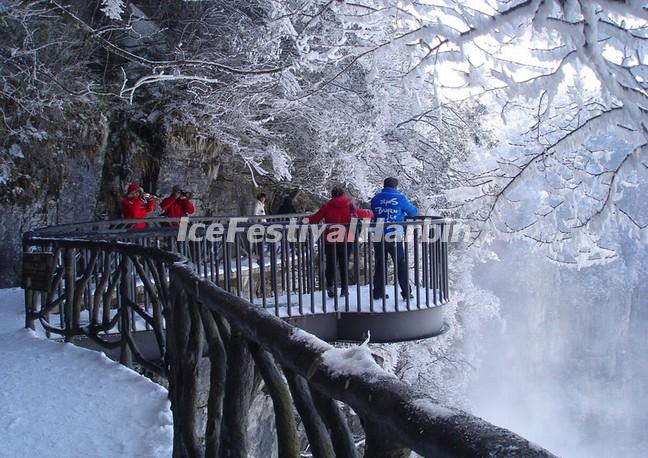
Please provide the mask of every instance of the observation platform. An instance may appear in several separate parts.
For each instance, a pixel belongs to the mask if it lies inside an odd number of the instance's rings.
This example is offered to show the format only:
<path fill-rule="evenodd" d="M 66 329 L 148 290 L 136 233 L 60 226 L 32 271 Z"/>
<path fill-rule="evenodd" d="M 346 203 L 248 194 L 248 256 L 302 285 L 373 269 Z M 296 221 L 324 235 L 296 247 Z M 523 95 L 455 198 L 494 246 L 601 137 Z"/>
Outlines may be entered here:
<path fill-rule="evenodd" d="M 155 354 L 156 344 L 162 350 L 167 304 L 170 300 L 170 265 L 185 262 L 196 276 L 274 315 L 327 341 L 350 341 L 395 342 L 434 337 L 445 331 L 444 306 L 449 300 L 448 267 L 448 236 L 451 223 L 440 217 L 423 217 L 397 224 L 398 236 L 386 237 L 384 227 L 370 222 L 345 227 L 303 224 L 303 215 L 288 215 L 233 217 L 193 217 L 186 219 L 152 218 L 144 220 L 115 220 L 53 226 L 26 233 L 23 238 L 25 267 L 23 283 L 26 293 L 26 323 L 30 326 L 40 323 L 49 334 L 70 340 L 89 339 L 87 346 L 97 346 L 110 353 L 118 350 L 120 337 L 126 327 L 133 346 L 147 359 Z M 326 250 L 337 250 L 346 269 L 333 271 L 337 294 L 330 298 L 326 286 Z M 383 263 L 384 293 L 375 300 L 377 256 L 388 261 Z M 347 232 L 341 239 L 353 242 L 328 244 L 323 229 Z M 409 294 L 402 294 L 398 278 L 409 287 Z M 146 228 L 134 229 L 137 222 L 146 222 Z M 342 294 L 341 286 L 348 283 L 348 294 Z M 247 237 L 251 230 L 256 232 L 252 241 Z"/>
<path fill-rule="evenodd" d="M 290 224 L 290 215 L 262 219 L 192 218 L 184 223 L 163 218 L 140 221 L 110 221 L 52 227 L 25 234 L 23 263 L 26 327 L 42 326 L 49 336 L 101 351 L 121 363 L 167 379 L 174 418 L 174 455 L 216 456 L 226 442 L 215 440 L 212 424 L 228 437 L 229 450 L 246 450 L 245 431 L 247 427 L 253 368 L 261 377 L 271 396 L 275 419 L 278 455 L 299 456 L 300 440 L 293 412 L 300 416 L 311 450 L 319 450 L 318 456 L 357 456 L 357 443 L 337 402 L 346 403 L 360 418 L 365 437 L 365 456 L 408 456 L 411 450 L 422 456 L 474 457 L 551 457 L 550 453 L 509 431 L 426 397 L 377 365 L 366 345 L 341 350 L 323 341 L 341 340 L 387 342 L 427 338 L 444 332 L 443 309 L 449 298 L 447 236 L 451 224 L 443 219 L 414 220 L 399 224 L 396 233 L 406 235 L 402 240 L 384 239 L 385 228 L 372 224 L 365 228 L 342 227 L 352 236 L 338 245 L 327 243 L 321 230 L 329 227 Z M 326 256 L 334 248 L 344 250 L 338 264 L 343 268 L 326 281 Z M 326 287 L 346 279 L 347 294 L 329 297 Z M 195 421 L 198 410 L 205 414 L 199 390 L 207 395 L 206 423 Z M 250 241 L 243 235 L 260 227 L 261 239 Z M 396 260 L 383 265 L 375 259 L 392 252 Z M 381 273 L 385 281 L 384 294 L 374 296 Z M 294 229 L 306 235 L 293 241 L 288 234 Z M 178 238 L 179 229 L 199 237 Z M 136 223 L 146 223 L 145 229 L 134 229 Z M 221 225 L 221 231 L 212 231 L 211 224 Z M 240 224 L 245 229 L 228 236 Z M 401 297 L 400 285 L 410 292 Z"/>

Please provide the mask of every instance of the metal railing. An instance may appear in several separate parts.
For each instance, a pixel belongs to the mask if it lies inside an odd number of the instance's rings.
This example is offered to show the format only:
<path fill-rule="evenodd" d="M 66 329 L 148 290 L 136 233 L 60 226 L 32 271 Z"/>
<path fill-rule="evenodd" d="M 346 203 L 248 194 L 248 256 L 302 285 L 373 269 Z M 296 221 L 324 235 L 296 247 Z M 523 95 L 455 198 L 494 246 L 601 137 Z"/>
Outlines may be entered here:
<path fill-rule="evenodd" d="M 302 215 L 275 215 L 263 217 L 211 218 L 190 218 L 184 232 L 194 233 L 200 241 L 177 241 L 179 219 L 155 218 L 145 220 L 148 227 L 140 230 L 131 229 L 139 220 L 100 221 L 40 229 L 30 235 L 41 237 L 59 234 L 131 242 L 182 254 L 194 263 L 197 273 L 227 290 L 256 304 L 273 309 L 276 316 L 287 316 L 334 312 L 378 312 L 419 310 L 445 304 L 449 298 L 447 254 L 449 222 L 443 219 L 414 220 L 401 223 L 397 227 L 410 235 L 408 240 L 386 243 L 382 228 L 373 223 L 353 228 L 344 227 L 345 232 L 352 231 L 347 243 L 327 243 L 325 239 L 329 225 L 302 225 Z M 266 232 L 251 244 L 245 231 L 253 225 L 262 226 Z M 209 239 L 204 236 L 210 224 L 219 224 L 224 233 Z M 384 285 L 376 286 L 376 266 L 381 266 Z M 292 241 L 289 236 L 291 226 L 300 236 L 300 240 Z M 338 288 L 332 298 L 327 296 L 327 285 L 331 290 L 334 284 Z M 228 241 L 227 236 L 234 227 L 238 229 Z M 405 286 L 399 283 L 399 277 L 404 277 Z M 274 237 L 267 232 L 274 226 Z M 372 296 L 379 289 L 378 301 Z M 377 263 L 377 256 L 387 262 Z M 335 269 L 330 268 L 331 261 L 335 261 Z M 397 272 L 404 265 L 404 272 Z"/>
<path fill-rule="evenodd" d="M 167 379 L 174 420 L 174 456 L 246 457 L 248 413 L 258 371 L 273 401 L 279 457 L 300 457 L 300 436 L 295 418 L 298 414 L 313 457 L 355 457 L 360 452 L 336 401 L 346 402 L 360 418 L 365 435 L 364 455 L 372 458 L 408 456 L 411 449 L 424 456 L 472 457 L 483 456 L 547 457 L 552 455 L 515 434 L 459 410 L 443 407 L 435 400 L 412 389 L 382 369 L 368 355 L 364 346 L 341 351 L 275 316 L 277 309 L 260 307 L 222 287 L 238 292 L 237 280 L 220 276 L 220 286 L 209 276 L 218 270 L 198 271 L 199 257 L 195 252 L 191 260 L 181 253 L 204 249 L 204 245 L 189 245 L 174 252 L 165 233 L 176 229 L 168 228 L 124 233 L 88 233 L 87 228 L 68 232 L 48 231 L 24 235 L 25 251 L 55 260 L 45 282 L 25 288 L 26 324 L 32 327 L 38 320 L 48 332 L 64 336 L 67 341 L 83 335 L 106 348 L 118 349 L 121 362 L 129 366 L 135 362 Z M 205 367 L 198 364 L 202 357 L 208 358 L 209 389 L 204 430 L 197 419 L 198 403 L 198 380 Z M 138 332 L 153 333 L 159 356 L 149 359 L 138 343 Z M 222 243 L 225 254 L 229 242 Z"/>

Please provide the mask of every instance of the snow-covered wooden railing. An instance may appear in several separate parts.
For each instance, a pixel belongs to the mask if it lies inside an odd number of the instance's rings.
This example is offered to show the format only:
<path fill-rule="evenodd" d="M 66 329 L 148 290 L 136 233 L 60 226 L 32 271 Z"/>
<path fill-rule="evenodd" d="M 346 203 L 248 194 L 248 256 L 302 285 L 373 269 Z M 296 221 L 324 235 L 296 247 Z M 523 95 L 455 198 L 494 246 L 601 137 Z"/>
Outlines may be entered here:
<path fill-rule="evenodd" d="M 300 437 L 295 418 L 299 415 L 313 457 L 356 457 L 359 451 L 337 401 L 347 404 L 361 419 L 365 434 L 364 457 L 408 457 L 411 449 L 424 456 L 472 457 L 491 456 L 545 457 L 551 454 L 513 433 L 458 410 L 443 407 L 439 402 L 413 389 L 376 365 L 365 345 L 345 350 L 336 348 L 259 307 L 219 287 L 198 273 L 192 263 L 180 254 L 130 243 L 33 234 L 25 237 L 25 245 L 33 252 L 51 252 L 62 261 L 52 276 L 51 293 L 41 293 L 40 310 L 36 306 L 39 293 L 26 288 L 27 323 L 33 325 L 37 319 L 51 332 L 60 334 L 69 340 L 81 334 L 121 349 L 121 361 L 128 366 L 135 362 L 167 378 L 174 419 L 174 456 L 246 457 L 248 412 L 255 385 L 255 368 L 261 376 L 273 401 L 279 457 L 300 457 Z M 138 349 L 131 327 L 133 317 L 138 317 L 153 331 L 163 357 L 161 361 L 148 361 Z M 210 359 L 206 428 L 198 427 L 198 383 L 202 356 Z M 57 309 L 63 319 L 60 327 L 53 326 L 47 318 Z M 105 331 L 116 324 L 121 332 L 116 340 L 109 340 Z M 92 309 L 88 323 L 81 323 L 81 312 L 86 308 Z M 140 277 L 143 293 L 137 293 L 136 277 L 129 275 L 131 269 Z M 141 302 L 145 300 L 151 301 L 150 314 Z"/>

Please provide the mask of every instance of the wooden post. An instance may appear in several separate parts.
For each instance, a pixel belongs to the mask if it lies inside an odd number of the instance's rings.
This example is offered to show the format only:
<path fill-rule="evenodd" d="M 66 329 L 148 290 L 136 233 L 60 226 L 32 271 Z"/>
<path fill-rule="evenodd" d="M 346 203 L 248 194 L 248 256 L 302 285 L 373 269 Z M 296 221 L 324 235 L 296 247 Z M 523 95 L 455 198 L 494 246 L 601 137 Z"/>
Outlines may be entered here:
<path fill-rule="evenodd" d="M 227 349 L 227 371 L 225 397 L 224 401 L 221 445 L 220 456 L 224 458 L 247 458 L 247 436 L 248 414 L 252 399 L 254 384 L 254 369 L 251 356 L 246 341 L 239 332 L 232 330 Z"/>
<path fill-rule="evenodd" d="M 412 452 L 407 448 L 390 441 L 384 431 L 374 427 L 371 423 L 363 422 L 363 427 L 365 431 L 365 449 L 364 458 L 409 458 Z"/>
<path fill-rule="evenodd" d="M 92 274 L 94 270 L 98 256 L 98 250 L 96 249 L 80 251 L 86 264 L 82 275 L 75 285 L 75 291 L 73 297 L 73 310 L 72 325 L 75 330 L 79 329 L 80 325 L 80 318 L 82 306 L 89 309 L 88 298 L 83 296 L 92 277 Z M 88 253 L 91 252 L 89 260 L 88 257 Z"/>
<path fill-rule="evenodd" d="M 303 422 L 304 428 L 311 447 L 311 452 L 314 458 L 334 458 L 335 454 L 329 433 L 314 404 L 308 384 L 305 378 L 294 373 L 288 369 L 284 369 L 284 373 L 290 388 L 296 408 Z"/>
<path fill-rule="evenodd" d="M 329 429 L 335 454 L 337 458 L 357 458 L 357 452 L 351 431 L 345 418 L 335 401 L 322 394 L 316 390 L 312 389 L 311 392 L 315 405 L 322 418 Z"/>
<path fill-rule="evenodd" d="M 35 330 L 35 326 L 33 316 L 33 312 L 34 312 L 33 308 L 34 298 L 35 292 L 28 288 L 24 289 L 25 313 L 25 327 L 30 329 Z"/>
<path fill-rule="evenodd" d="M 210 382 L 209 395 L 207 407 L 207 421 L 205 435 L 205 456 L 210 458 L 217 457 L 219 452 L 221 439 L 221 427 L 223 415 L 223 403 L 225 392 L 227 357 L 224 343 L 218 326 L 212 312 L 201 304 L 200 309 L 203 327 L 207 338 L 209 349 L 210 371 Z"/>
<path fill-rule="evenodd" d="M 122 267 L 122 272 L 120 282 L 120 332 L 121 336 L 120 347 L 120 363 L 132 369 L 132 353 L 128 341 L 128 336 L 130 336 L 130 320 L 129 301 L 131 296 L 130 287 L 130 276 L 128 270 L 128 261 L 125 257 Z"/>
<path fill-rule="evenodd" d="M 75 269 L 74 248 L 67 248 L 64 252 L 65 285 L 64 283 L 65 290 L 64 317 L 65 330 L 69 331 L 73 329 L 72 322 L 73 308 L 75 285 Z M 65 339 L 66 343 L 71 341 L 71 337 L 66 334 Z"/>
<path fill-rule="evenodd" d="M 181 398 L 182 416 L 180 420 L 182 424 L 183 441 L 189 456 L 194 457 L 204 456 L 199 437 L 196 419 L 198 403 L 199 360 L 202 356 L 204 337 L 198 304 L 189 295 L 186 308 L 180 307 L 176 309 L 183 317 L 181 330 L 184 350 L 180 362 L 181 371 L 180 375 L 182 382 L 179 386 Z"/>
<path fill-rule="evenodd" d="M 292 401 L 289 389 L 282 375 L 271 356 L 267 352 L 263 350 L 255 343 L 250 343 L 249 345 L 252 356 L 259 370 L 272 399 L 274 410 L 278 444 L 278 456 L 289 458 L 300 458 L 300 453 L 299 442 L 292 405 Z"/>
<path fill-rule="evenodd" d="M 167 368 L 169 387 L 169 395 L 174 422 L 173 458 L 204 456 L 198 437 L 196 422 L 197 401 L 198 361 L 202 354 L 203 335 L 200 314 L 195 303 L 192 303 L 182 286 L 176 282 L 172 282 L 171 290 L 173 301 L 166 309 L 167 349 L 165 356 L 165 361 Z"/>
<path fill-rule="evenodd" d="M 94 292 L 91 315 L 92 319 L 91 324 L 94 326 L 100 324 L 98 319 L 100 307 L 104 294 L 109 282 L 111 273 L 110 270 L 110 260 L 111 253 L 104 250 L 100 278 L 95 288 Z"/>
<path fill-rule="evenodd" d="M 168 377 L 168 394 L 174 421 L 173 424 L 173 458 L 182 458 L 185 454 L 179 420 L 180 416 L 179 396 L 177 387 L 179 370 L 178 363 L 179 356 L 176 332 L 176 324 L 175 311 L 177 307 L 183 307 L 186 303 L 186 297 L 182 295 L 182 287 L 178 282 L 171 279 L 170 292 L 170 301 L 166 303 L 166 306 L 163 312 L 165 318 L 166 328 L 166 350 L 164 356 L 164 360 Z"/>

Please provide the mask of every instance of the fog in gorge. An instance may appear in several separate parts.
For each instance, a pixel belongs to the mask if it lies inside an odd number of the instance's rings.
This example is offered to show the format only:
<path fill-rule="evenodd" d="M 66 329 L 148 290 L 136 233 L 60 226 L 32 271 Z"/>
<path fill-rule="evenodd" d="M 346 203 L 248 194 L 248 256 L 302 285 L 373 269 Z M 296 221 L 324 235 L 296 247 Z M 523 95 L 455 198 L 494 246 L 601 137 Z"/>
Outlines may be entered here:
<path fill-rule="evenodd" d="M 609 457 L 648 457 L 648 256 L 645 246 L 629 239 L 621 227 L 612 236 L 618 244 L 617 259 L 606 264 L 581 269 L 571 268 L 549 261 L 541 251 L 534 251 L 529 243 L 523 241 L 499 242 L 492 246 L 500 260 L 476 265 L 474 272 L 476 285 L 494 292 L 501 300 L 500 318 L 489 322 L 480 343 L 481 360 L 469 387 L 469 402 L 474 413 L 501 426 L 511 429 L 561 456 L 574 458 Z"/>

